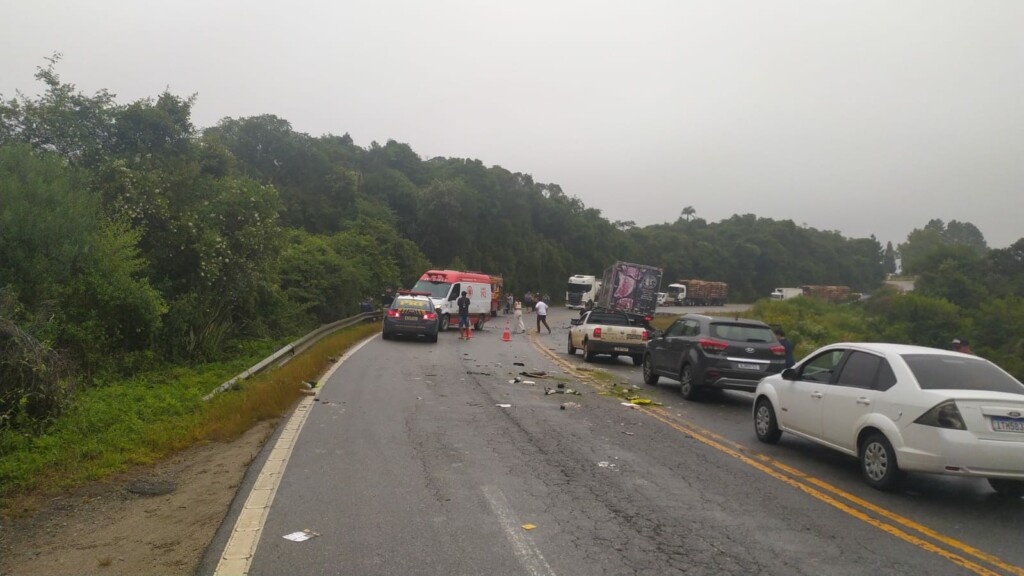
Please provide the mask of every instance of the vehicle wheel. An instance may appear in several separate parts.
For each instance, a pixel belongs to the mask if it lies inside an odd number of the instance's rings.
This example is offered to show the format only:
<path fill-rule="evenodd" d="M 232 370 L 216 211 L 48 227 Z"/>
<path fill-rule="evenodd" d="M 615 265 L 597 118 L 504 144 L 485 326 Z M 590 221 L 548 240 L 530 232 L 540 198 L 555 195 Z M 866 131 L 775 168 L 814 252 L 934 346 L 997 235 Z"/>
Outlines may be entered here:
<path fill-rule="evenodd" d="M 646 384 L 651 385 L 657 385 L 660 377 L 653 372 L 653 368 L 651 356 L 648 354 L 643 357 L 642 364 L 643 379 Z"/>
<path fill-rule="evenodd" d="M 691 366 L 685 363 L 681 369 L 679 378 L 680 384 L 680 392 L 683 397 L 688 400 L 696 400 L 698 395 L 698 388 L 693 381 L 693 372 Z"/>
<path fill-rule="evenodd" d="M 584 342 L 583 354 L 585 362 L 591 362 L 595 355 L 592 351 L 590 345 L 589 340 L 585 341 Z"/>
<path fill-rule="evenodd" d="M 390 332 L 383 331 L 382 334 L 382 339 L 386 340 L 390 340 L 392 338 L 392 334 L 388 333 Z"/>
<path fill-rule="evenodd" d="M 643 361 L 643 355 L 639 354 L 636 354 L 631 356 L 632 363 L 634 366 L 638 366 L 642 365 Z"/>
<path fill-rule="evenodd" d="M 877 489 L 886 491 L 894 489 L 901 478 L 902 474 L 898 467 L 894 450 L 888 440 L 880 433 L 873 433 L 862 442 L 859 453 L 862 474 L 866 482 L 871 486 Z"/>
<path fill-rule="evenodd" d="M 447 330 L 450 324 L 450 319 L 449 315 L 445 314 L 440 317 L 439 324 L 439 332 L 443 332 Z"/>
<path fill-rule="evenodd" d="M 1013 498 L 1019 498 L 1024 496 L 1024 481 L 1005 479 L 990 479 L 988 481 L 991 487 L 1001 496 Z"/>
<path fill-rule="evenodd" d="M 576 347 L 573 346 L 571 333 L 568 337 L 567 351 L 569 355 L 575 355 L 576 351 L 577 351 Z"/>
<path fill-rule="evenodd" d="M 776 415 L 770 401 L 763 397 L 758 399 L 755 407 L 754 416 L 755 432 L 758 439 L 762 442 L 772 444 L 777 443 L 782 433 L 778 426 L 777 422 Z"/>
<path fill-rule="evenodd" d="M 477 321 L 474 326 L 474 330 L 475 330 L 479 331 L 483 329 L 485 321 L 484 320 L 485 317 L 482 315 L 480 316 L 479 316 Z"/>

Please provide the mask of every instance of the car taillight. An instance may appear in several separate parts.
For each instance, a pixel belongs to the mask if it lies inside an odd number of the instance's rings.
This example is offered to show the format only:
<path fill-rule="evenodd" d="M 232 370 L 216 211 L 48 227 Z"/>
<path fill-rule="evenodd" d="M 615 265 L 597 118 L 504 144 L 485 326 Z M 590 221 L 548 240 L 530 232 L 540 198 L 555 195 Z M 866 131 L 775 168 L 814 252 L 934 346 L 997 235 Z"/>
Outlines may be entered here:
<path fill-rule="evenodd" d="M 648 341 L 649 335 L 648 331 L 647 330 L 643 330 L 642 335 L 642 342 L 644 342 Z"/>
<path fill-rule="evenodd" d="M 724 342 L 705 338 L 699 340 L 698 343 L 704 351 L 713 352 L 724 352 L 728 348 L 728 344 Z"/>
<path fill-rule="evenodd" d="M 437 316 L 435 313 L 428 312 L 423 315 L 423 319 L 426 320 L 436 320 Z"/>
<path fill-rule="evenodd" d="M 966 430 L 967 428 L 960 412 L 954 401 L 950 400 L 939 404 L 915 420 L 915 423 L 934 427 L 959 430 Z"/>
<path fill-rule="evenodd" d="M 592 334 L 593 338 L 601 338 L 602 330 L 600 327 L 595 327 Z"/>
<path fill-rule="evenodd" d="M 390 309 L 386 312 L 388 317 L 397 318 L 399 315 L 399 311 L 396 309 Z"/>
<path fill-rule="evenodd" d="M 778 356 L 784 356 L 785 354 L 785 348 L 780 345 L 776 345 L 778 346 L 774 346 L 770 347 L 770 351 L 775 355 Z"/>

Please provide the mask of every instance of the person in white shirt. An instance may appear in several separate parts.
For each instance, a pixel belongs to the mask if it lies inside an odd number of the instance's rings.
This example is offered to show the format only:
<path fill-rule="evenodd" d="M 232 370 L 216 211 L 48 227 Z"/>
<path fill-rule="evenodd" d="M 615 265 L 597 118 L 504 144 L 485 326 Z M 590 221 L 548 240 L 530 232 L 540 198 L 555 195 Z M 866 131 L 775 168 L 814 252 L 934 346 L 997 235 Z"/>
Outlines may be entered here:
<path fill-rule="evenodd" d="M 537 316 L 537 333 L 540 334 L 540 327 L 542 323 L 547 328 L 548 334 L 551 334 L 551 330 L 546 321 L 546 318 L 548 306 L 546 302 L 540 300 L 535 304 L 535 308 Z"/>
<path fill-rule="evenodd" d="M 516 333 L 525 333 L 526 331 L 523 319 L 522 308 L 522 302 L 515 299 L 513 308 L 514 310 L 514 316 L 516 320 L 517 326 Z"/>

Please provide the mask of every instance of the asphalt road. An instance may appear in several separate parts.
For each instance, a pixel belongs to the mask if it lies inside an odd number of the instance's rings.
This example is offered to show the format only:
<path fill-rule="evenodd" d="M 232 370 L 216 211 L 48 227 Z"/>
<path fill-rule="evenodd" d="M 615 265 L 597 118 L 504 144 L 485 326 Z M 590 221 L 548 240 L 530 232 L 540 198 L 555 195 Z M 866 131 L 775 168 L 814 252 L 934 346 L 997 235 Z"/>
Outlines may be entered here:
<path fill-rule="evenodd" d="M 880 493 L 861 484 L 855 460 L 787 436 L 775 447 L 759 443 L 753 434 L 750 395 L 728 392 L 696 404 L 681 399 L 673 381 L 647 387 L 628 359 L 584 361 L 565 352 L 570 312 L 553 308 L 549 321 L 555 333 L 501 340 L 505 317 L 499 317 L 470 341 L 460 341 L 455 330 L 442 335 L 438 343 L 372 340 L 340 364 L 301 414 L 301 427 L 285 425 L 256 461 L 220 534 L 210 548 L 202 573 L 246 569 L 253 575 L 302 574 L 398 575 L 808 574 L 1024 574 L 1024 502 L 996 498 L 984 481 L 914 475 L 901 493 Z M 623 406 L 620 398 L 597 394 L 608 382 L 576 368 L 598 368 L 635 392 L 665 405 L 639 408 Z M 246 534 L 254 535 L 255 551 L 241 561 L 235 545 Z M 320 536 L 295 543 L 282 536 L 307 528 Z M 548 377 L 525 377 L 536 384 L 509 382 L 523 371 L 545 371 Z M 560 382 L 583 395 L 544 394 Z M 270 501 L 262 513 L 246 515 L 259 501 Z M 287 452 L 280 447 L 292 434 L 295 438 Z"/>

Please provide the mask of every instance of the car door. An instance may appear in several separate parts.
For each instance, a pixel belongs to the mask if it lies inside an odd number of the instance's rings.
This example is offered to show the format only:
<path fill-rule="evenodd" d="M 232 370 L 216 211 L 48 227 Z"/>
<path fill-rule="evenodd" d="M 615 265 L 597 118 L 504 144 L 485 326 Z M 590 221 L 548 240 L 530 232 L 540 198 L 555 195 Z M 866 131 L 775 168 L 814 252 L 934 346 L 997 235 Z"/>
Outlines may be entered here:
<path fill-rule="evenodd" d="M 809 359 L 801 364 L 794 380 L 783 380 L 778 389 L 778 395 L 780 404 L 778 417 L 782 425 L 789 430 L 817 439 L 821 437 L 822 429 L 823 405 L 822 400 L 836 373 L 837 368 L 846 352 L 846 349 L 834 348 L 821 353 Z"/>
<path fill-rule="evenodd" d="M 663 332 L 661 336 L 650 341 L 648 345 L 648 350 L 650 354 L 652 366 L 657 373 L 663 372 L 666 360 L 667 350 L 670 338 L 677 337 L 682 334 L 683 328 L 683 320 L 680 318 L 675 321 Z"/>
<path fill-rule="evenodd" d="M 683 360 L 688 353 L 691 344 L 700 332 L 700 325 L 698 321 L 693 319 L 683 318 L 679 320 L 678 331 L 666 339 L 662 367 L 663 372 L 671 378 L 678 378 Z"/>
<path fill-rule="evenodd" d="M 856 440 L 859 423 L 870 413 L 878 411 L 877 400 L 880 393 L 879 388 L 886 388 L 885 383 L 880 384 L 880 380 L 895 382 L 895 378 L 886 360 L 878 355 L 853 349 L 846 357 L 834 382 L 826 389 L 822 404 L 822 439 L 826 442 L 850 453 L 856 453 Z"/>

